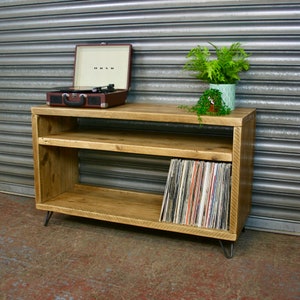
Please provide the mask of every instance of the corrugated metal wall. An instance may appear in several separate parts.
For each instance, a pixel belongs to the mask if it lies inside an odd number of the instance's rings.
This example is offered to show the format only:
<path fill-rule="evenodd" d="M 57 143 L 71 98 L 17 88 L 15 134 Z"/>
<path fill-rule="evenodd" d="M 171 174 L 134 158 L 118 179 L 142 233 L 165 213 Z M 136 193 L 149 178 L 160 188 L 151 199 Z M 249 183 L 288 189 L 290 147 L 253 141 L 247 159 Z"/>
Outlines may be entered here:
<path fill-rule="evenodd" d="M 182 71 L 186 53 L 193 46 L 211 41 L 219 45 L 240 41 L 252 55 L 250 60 L 252 67 L 250 71 L 242 75 L 242 79 L 237 87 L 237 105 L 257 108 L 257 131 L 252 214 L 248 221 L 249 227 L 278 231 L 299 232 L 300 198 L 300 113 L 300 4 L 298 0 L 274 1 L 267 0 L 237 1 L 203 0 L 89 1 L 1 0 L 0 8 L 0 191 L 33 196 L 33 166 L 31 140 L 30 107 L 45 103 L 45 92 L 57 86 L 72 85 L 74 50 L 75 44 L 88 43 L 131 43 L 134 49 L 132 87 L 128 100 L 132 102 L 154 102 L 188 104 L 195 103 L 200 93 L 208 86 L 195 80 Z M 145 190 L 161 190 L 169 163 L 160 158 L 125 155 L 120 157 L 110 153 L 87 152 L 81 153 L 82 181 L 96 181 L 104 174 L 109 175 L 106 184 L 118 184 Z"/>

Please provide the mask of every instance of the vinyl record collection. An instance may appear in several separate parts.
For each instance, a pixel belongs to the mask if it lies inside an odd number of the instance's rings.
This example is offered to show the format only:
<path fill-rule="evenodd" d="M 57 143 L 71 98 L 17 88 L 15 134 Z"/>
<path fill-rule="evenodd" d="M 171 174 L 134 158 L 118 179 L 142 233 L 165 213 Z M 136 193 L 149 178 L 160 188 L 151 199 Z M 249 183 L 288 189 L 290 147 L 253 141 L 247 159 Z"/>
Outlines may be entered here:
<path fill-rule="evenodd" d="M 160 221 L 170 222 L 179 224 L 190 225 L 199 227 L 229 230 L 230 191 L 231 175 L 231 163 L 176 159 L 171 159 L 164 195 L 160 216 Z"/>

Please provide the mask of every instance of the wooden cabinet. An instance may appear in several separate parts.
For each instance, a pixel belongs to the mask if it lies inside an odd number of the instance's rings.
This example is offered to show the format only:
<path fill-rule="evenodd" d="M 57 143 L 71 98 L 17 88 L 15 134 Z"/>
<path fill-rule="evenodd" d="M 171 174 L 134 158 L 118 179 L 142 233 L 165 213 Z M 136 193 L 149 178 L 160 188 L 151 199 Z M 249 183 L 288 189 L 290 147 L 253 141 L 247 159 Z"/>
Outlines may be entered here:
<path fill-rule="evenodd" d="M 45 210 L 49 214 L 55 212 L 126 224 L 213 238 L 232 242 L 236 241 L 245 224 L 251 206 L 253 150 L 255 131 L 255 109 L 237 108 L 230 115 L 222 116 L 201 116 L 203 125 L 223 126 L 232 127 L 232 135 L 228 137 L 214 136 L 213 129 L 209 136 L 202 137 L 198 135 L 155 132 L 145 134 L 141 131 L 96 130 L 84 130 L 78 127 L 78 118 L 97 118 L 136 121 L 162 122 L 186 124 L 200 124 L 195 114 L 182 110 L 175 105 L 141 104 L 134 103 L 106 109 L 55 108 L 47 106 L 32 107 L 32 116 L 36 204 L 37 209 Z M 218 230 L 163 222 L 159 221 L 163 195 L 104 188 L 80 184 L 78 170 L 78 149 L 88 149 L 183 158 L 216 161 L 232 162 L 232 170 L 229 230 Z"/>

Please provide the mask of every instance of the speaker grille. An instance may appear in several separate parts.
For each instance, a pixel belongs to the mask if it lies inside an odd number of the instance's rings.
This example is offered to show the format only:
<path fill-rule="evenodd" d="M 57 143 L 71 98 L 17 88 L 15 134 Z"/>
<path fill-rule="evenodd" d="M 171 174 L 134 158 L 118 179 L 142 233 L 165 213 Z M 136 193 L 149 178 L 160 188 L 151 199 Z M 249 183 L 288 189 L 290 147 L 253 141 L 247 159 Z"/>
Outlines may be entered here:
<path fill-rule="evenodd" d="M 62 99 L 61 95 L 50 95 L 50 103 L 53 104 L 60 104 L 62 103 Z"/>
<path fill-rule="evenodd" d="M 91 105 L 100 106 L 101 100 L 99 96 L 88 96 L 88 105 Z"/>

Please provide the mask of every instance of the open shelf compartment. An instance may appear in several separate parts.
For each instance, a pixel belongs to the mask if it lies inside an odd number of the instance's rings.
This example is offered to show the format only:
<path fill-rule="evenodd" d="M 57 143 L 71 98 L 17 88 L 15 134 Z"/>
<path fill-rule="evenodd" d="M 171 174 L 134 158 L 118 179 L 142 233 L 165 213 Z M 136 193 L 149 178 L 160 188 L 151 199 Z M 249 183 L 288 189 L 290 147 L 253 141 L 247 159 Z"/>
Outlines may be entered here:
<path fill-rule="evenodd" d="M 71 131 L 48 135 L 39 137 L 38 141 L 40 145 L 65 147 L 72 148 L 98 150 L 133 153 L 139 154 L 167 156 L 206 160 L 210 160 L 232 162 L 232 138 L 222 137 L 217 139 L 213 137 L 185 134 L 170 135 L 165 133 L 132 131 L 112 130 L 82 131 Z"/>
<path fill-rule="evenodd" d="M 46 202 L 37 204 L 37 208 L 43 210 L 56 212 L 71 215 L 84 217 L 123 224 L 176 232 L 201 236 L 214 237 L 226 240 L 235 240 L 236 234 L 223 230 L 217 230 L 192 226 L 169 223 L 170 222 L 160 222 L 159 219 L 163 195 L 122 190 L 97 187 L 80 184 L 76 184 L 72 190 L 63 193 Z"/>

